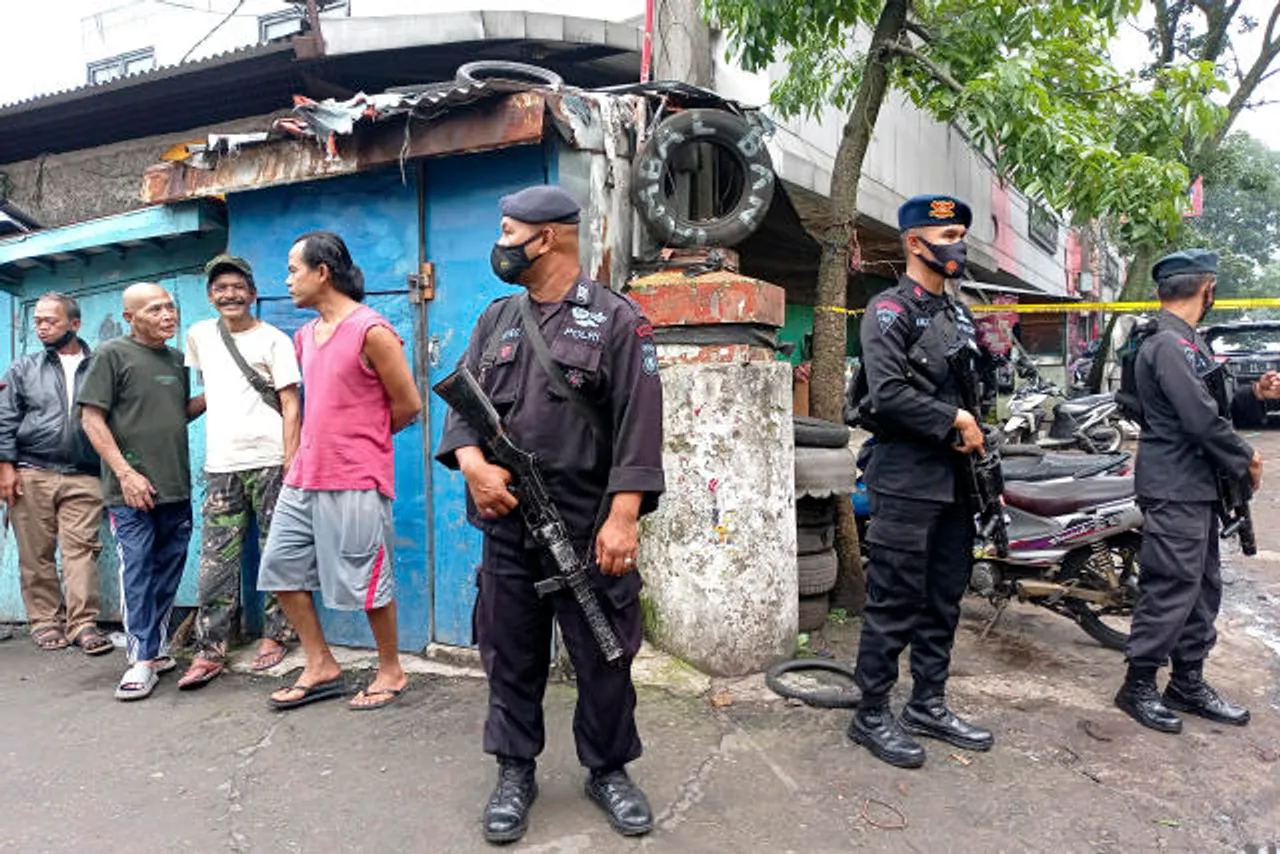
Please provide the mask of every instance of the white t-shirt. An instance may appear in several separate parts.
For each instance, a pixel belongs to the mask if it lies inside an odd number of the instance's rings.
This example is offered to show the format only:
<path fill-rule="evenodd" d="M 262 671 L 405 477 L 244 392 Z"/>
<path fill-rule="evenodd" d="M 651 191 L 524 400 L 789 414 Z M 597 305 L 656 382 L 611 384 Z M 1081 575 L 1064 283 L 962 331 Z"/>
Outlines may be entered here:
<path fill-rule="evenodd" d="M 76 372 L 85 358 L 84 349 L 74 354 L 65 354 L 59 353 L 59 357 L 65 378 L 65 385 L 68 401 L 68 410 L 70 414 L 74 409 Z"/>
<path fill-rule="evenodd" d="M 194 323 L 186 336 L 185 365 L 199 372 L 206 399 L 206 472 L 221 473 L 283 465 L 283 419 L 253 388 L 238 367 L 222 339 L 215 318 Z M 246 362 L 278 390 L 300 383 L 301 378 L 292 341 L 282 332 L 269 324 L 261 322 L 250 330 L 233 333 L 233 339 Z"/>

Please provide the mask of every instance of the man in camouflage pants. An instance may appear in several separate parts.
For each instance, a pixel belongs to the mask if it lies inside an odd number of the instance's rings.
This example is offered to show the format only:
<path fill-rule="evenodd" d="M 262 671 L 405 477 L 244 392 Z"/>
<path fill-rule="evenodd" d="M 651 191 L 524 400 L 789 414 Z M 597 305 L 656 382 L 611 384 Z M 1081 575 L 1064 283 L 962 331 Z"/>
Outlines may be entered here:
<path fill-rule="evenodd" d="M 293 343 L 282 331 L 253 317 L 256 290 L 250 265 L 243 259 L 222 254 L 207 264 L 208 296 L 220 317 L 193 324 L 186 338 L 186 364 L 201 374 L 207 405 L 206 491 L 204 503 L 197 631 L 198 654 L 178 684 L 181 690 L 201 687 L 222 673 L 229 640 L 235 635 L 240 614 L 242 553 L 252 518 L 256 518 L 262 551 L 285 472 L 296 450 L 300 434 L 299 384 L 300 375 Z M 265 604 L 265 626 L 252 669 L 266 670 L 282 660 L 291 629 L 274 596 L 268 594 Z"/>

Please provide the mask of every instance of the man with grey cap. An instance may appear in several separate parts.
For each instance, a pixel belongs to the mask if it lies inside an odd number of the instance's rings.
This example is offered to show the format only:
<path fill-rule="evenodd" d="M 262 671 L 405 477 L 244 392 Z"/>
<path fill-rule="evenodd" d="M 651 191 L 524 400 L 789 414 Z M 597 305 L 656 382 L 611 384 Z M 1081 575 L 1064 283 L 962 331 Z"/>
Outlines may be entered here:
<path fill-rule="evenodd" d="M 648 801 L 624 768 L 642 753 L 634 715 L 636 700 L 630 669 L 642 637 L 637 560 L 639 516 L 654 510 L 664 486 L 662 463 L 662 400 L 652 328 L 635 303 L 587 277 L 579 263 L 578 204 L 560 188 L 539 185 L 501 199 L 501 234 L 490 256 L 495 276 L 523 290 L 493 302 L 481 315 L 462 360 L 493 401 L 513 442 L 538 458 L 549 490 L 578 549 L 589 561 L 592 584 L 625 652 L 619 661 L 606 661 L 580 608 L 566 591 L 540 599 L 533 585 L 555 571 L 524 528 L 510 484 L 511 473 L 487 461 L 479 436 L 452 411 L 447 418 L 437 459 L 466 478 L 468 520 L 485 534 L 473 626 L 491 688 L 483 747 L 499 761 L 499 780 L 484 811 L 484 835 L 489 842 L 512 842 L 526 833 L 529 809 L 536 796 L 535 761 L 545 742 L 542 703 L 550 660 L 552 620 L 556 619 L 576 673 L 579 694 L 573 726 L 579 761 L 590 770 L 585 793 L 604 810 L 613 828 L 627 837 L 648 833 L 654 821 Z"/>
<path fill-rule="evenodd" d="M 1227 401 L 1225 394 L 1213 395 L 1209 380 L 1217 368 L 1212 352 L 1195 329 L 1214 302 L 1218 255 L 1198 248 L 1165 255 L 1151 270 L 1161 304 L 1155 331 L 1141 342 L 1134 363 L 1134 379 L 1143 422 L 1135 473 L 1135 489 L 1145 517 L 1140 556 L 1140 588 L 1126 649 L 1127 675 L 1114 703 L 1143 726 L 1175 734 L 1183 728 L 1175 709 L 1224 724 L 1245 725 L 1250 711 L 1222 698 L 1203 678 L 1203 664 L 1216 639 L 1215 623 L 1221 599 L 1216 477 L 1220 473 L 1239 480 L 1249 478 L 1255 491 L 1262 480 L 1262 456 L 1233 431 L 1228 411 L 1261 413 L 1264 400 L 1280 398 L 1280 375 L 1271 372 Z M 1156 672 L 1171 659 L 1173 674 L 1162 696 L 1156 690 Z"/>
<path fill-rule="evenodd" d="M 301 428 L 298 389 L 300 374 L 292 341 L 280 330 L 254 317 L 257 293 L 251 266 L 242 258 L 225 254 L 213 258 L 205 267 L 208 300 L 220 316 L 193 324 L 186 335 L 185 364 L 196 372 L 205 389 L 207 416 L 205 469 L 206 489 L 203 503 L 198 616 L 196 626 L 198 653 L 177 685 L 184 691 L 205 686 L 223 671 L 228 644 L 236 632 L 241 612 L 241 563 L 251 521 L 257 520 L 260 551 L 265 542 L 285 469 L 296 451 Z M 282 660 L 291 629 L 274 595 L 265 594 L 265 626 L 251 669 L 266 670 Z"/>

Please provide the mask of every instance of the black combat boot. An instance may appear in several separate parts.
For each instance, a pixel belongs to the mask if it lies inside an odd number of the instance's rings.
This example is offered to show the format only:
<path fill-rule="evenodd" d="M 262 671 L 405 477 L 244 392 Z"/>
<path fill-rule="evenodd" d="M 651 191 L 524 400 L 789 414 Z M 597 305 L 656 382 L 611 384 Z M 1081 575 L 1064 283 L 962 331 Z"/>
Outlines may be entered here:
<path fill-rule="evenodd" d="M 1225 700 L 1203 679 L 1201 664 L 1181 665 L 1175 663 L 1172 676 L 1163 694 L 1164 704 L 1172 709 L 1192 714 L 1220 723 L 1238 726 L 1245 726 L 1250 720 L 1250 710 Z"/>
<path fill-rule="evenodd" d="M 605 812 L 612 827 L 623 836 L 640 836 L 650 832 L 653 825 L 653 814 L 645 794 L 629 777 L 624 769 L 607 771 L 593 771 L 585 783 L 585 794 Z"/>
<path fill-rule="evenodd" d="M 1183 722 L 1165 706 L 1156 688 L 1155 677 L 1157 667 L 1141 667 L 1130 664 L 1123 685 L 1114 698 L 1115 705 L 1143 726 L 1162 732 L 1176 734 L 1181 732 Z"/>
<path fill-rule="evenodd" d="M 943 694 L 934 694 L 929 696 L 915 697 L 904 708 L 900 717 L 901 726 L 908 733 L 917 736 L 939 739 L 960 748 L 976 751 L 989 751 L 994 743 L 994 736 L 990 731 L 969 723 L 952 712 L 947 706 Z"/>
<path fill-rule="evenodd" d="M 924 764 L 926 757 L 925 749 L 905 732 L 892 713 L 886 700 L 864 700 L 860 704 L 851 721 L 847 733 L 851 740 L 865 747 L 875 756 L 885 762 L 901 768 L 918 768 Z"/>
<path fill-rule="evenodd" d="M 535 777 L 535 763 L 530 760 L 520 760 L 500 757 L 498 780 L 484 811 L 483 819 L 485 840 L 492 843 L 509 843 L 519 839 L 527 832 L 529 811 L 538 793 Z"/>

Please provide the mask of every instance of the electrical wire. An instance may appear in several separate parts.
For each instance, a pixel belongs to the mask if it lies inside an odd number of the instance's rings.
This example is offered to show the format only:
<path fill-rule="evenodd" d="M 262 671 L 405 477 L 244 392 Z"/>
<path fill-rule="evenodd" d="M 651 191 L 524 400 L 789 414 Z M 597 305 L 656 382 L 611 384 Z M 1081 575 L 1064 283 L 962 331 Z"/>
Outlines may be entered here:
<path fill-rule="evenodd" d="M 201 45 L 216 33 L 223 26 L 235 16 L 245 4 L 246 0 L 239 0 L 236 6 L 225 17 L 200 39 L 184 54 L 179 63 L 185 62 L 192 54 Z"/>

